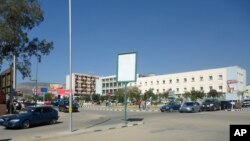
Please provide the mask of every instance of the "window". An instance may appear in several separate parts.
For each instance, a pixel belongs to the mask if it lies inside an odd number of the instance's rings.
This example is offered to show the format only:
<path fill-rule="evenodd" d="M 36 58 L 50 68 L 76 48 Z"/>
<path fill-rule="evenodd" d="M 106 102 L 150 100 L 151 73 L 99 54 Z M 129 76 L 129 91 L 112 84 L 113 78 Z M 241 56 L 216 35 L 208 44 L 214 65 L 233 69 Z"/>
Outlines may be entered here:
<path fill-rule="evenodd" d="M 169 83 L 172 84 L 172 79 L 171 80 L 170 78 Z"/>
<path fill-rule="evenodd" d="M 203 91 L 203 87 L 200 87 L 200 90 Z"/>
<path fill-rule="evenodd" d="M 52 112 L 52 109 L 48 107 L 44 107 L 43 109 L 43 113 L 48 113 Z"/>
<path fill-rule="evenodd" d="M 187 78 L 184 78 L 184 82 L 187 82 Z"/>
<path fill-rule="evenodd" d="M 222 80 L 223 78 L 223 76 L 221 75 L 219 75 L 219 80 Z"/>
<path fill-rule="evenodd" d="M 219 86 L 219 90 L 222 90 L 224 88 L 221 86 Z"/>
<path fill-rule="evenodd" d="M 179 79 L 176 79 L 176 83 L 179 83 Z"/>
<path fill-rule="evenodd" d="M 192 82 L 196 81 L 195 80 L 194 76 L 193 78 L 192 76 Z"/>
<path fill-rule="evenodd" d="M 184 89 L 184 92 L 188 91 L 187 90 L 186 86 Z"/>
<path fill-rule="evenodd" d="M 213 80 L 213 76 L 209 76 L 209 80 Z"/>
<path fill-rule="evenodd" d="M 151 85 L 153 85 L 153 81 L 151 81 Z"/>
<path fill-rule="evenodd" d="M 157 81 L 157 85 L 159 85 L 159 81 Z"/>
<path fill-rule="evenodd" d="M 163 89 L 163 92 L 165 92 L 165 89 Z"/>
<path fill-rule="evenodd" d="M 147 82 L 145 82 L 145 86 L 147 86 Z"/>
<path fill-rule="evenodd" d="M 200 77 L 200 81 L 203 81 L 203 77 Z"/>
<path fill-rule="evenodd" d="M 214 88 L 211 86 L 209 86 L 209 89 L 212 90 Z"/>
<path fill-rule="evenodd" d="M 159 89 L 157 89 L 157 93 L 159 93 Z"/>
<path fill-rule="evenodd" d="M 176 91 L 179 92 L 179 88 L 177 88 Z"/>
<path fill-rule="evenodd" d="M 163 84 L 165 84 L 165 80 L 163 80 Z"/>
<path fill-rule="evenodd" d="M 192 87 L 192 90 L 195 90 L 195 87 Z"/>

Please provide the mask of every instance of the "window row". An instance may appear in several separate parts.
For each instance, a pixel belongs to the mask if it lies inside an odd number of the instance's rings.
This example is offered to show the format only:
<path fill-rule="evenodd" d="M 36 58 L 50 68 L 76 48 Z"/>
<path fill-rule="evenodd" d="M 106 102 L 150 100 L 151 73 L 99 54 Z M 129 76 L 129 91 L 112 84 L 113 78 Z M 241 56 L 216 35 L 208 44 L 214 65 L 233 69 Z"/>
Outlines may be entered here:
<path fill-rule="evenodd" d="M 157 88 L 155 92 L 158 93 L 170 91 L 173 91 L 177 93 L 181 92 L 181 89 L 179 88 L 174 88 L 176 89 L 169 88 L 171 89 L 162 89 L 162 91 L 161 91 L 158 89 Z M 188 90 L 185 86 L 182 90 L 182 92 L 186 92 L 194 90 L 199 91 L 204 91 L 204 87 L 199 87 L 199 89 L 194 88 L 196 87 L 192 87 L 189 89 Z M 217 90 L 220 92 L 223 90 L 223 86 L 218 86 Z M 216 89 L 212 87 L 214 86 L 209 86 L 208 90 L 209 88 L 209 90 Z M 147 91 L 146 89 L 145 92 Z"/>
<path fill-rule="evenodd" d="M 183 78 L 183 80 L 181 81 L 181 79 L 177 78 L 176 80 L 175 78 L 175 83 L 178 83 L 183 82 L 186 83 L 188 82 L 188 78 Z M 174 80 L 173 79 L 169 79 L 168 82 L 168 84 L 170 84 L 174 83 Z M 191 82 L 196 82 L 196 78 L 194 77 L 192 77 L 190 81 Z M 210 81 L 214 80 L 214 77 L 213 76 L 209 76 L 208 79 Z M 223 76 L 222 75 L 218 75 L 218 80 L 222 80 L 223 78 Z M 204 81 L 204 77 L 200 76 L 198 81 Z M 162 80 L 162 83 L 160 84 L 167 84 L 167 81 L 166 80 Z M 158 84 L 159 86 L 160 82 L 158 79 L 156 82 L 157 86 Z M 144 82 L 145 87 L 146 86 L 149 85 L 148 82 Z M 150 81 L 150 85 L 152 85 L 155 83 L 152 81 Z M 142 82 L 139 82 L 139 85 L 142 85 Z"/>

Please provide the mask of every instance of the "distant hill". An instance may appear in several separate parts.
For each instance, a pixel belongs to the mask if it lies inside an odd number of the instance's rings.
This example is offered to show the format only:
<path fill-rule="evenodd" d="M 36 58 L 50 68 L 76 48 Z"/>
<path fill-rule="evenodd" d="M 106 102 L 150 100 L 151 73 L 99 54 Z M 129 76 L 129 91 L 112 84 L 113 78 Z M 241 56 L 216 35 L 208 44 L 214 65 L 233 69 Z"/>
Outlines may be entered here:
<path fill-rule="evenodd" d="M 24 95 L 33 95 L 33 94 L 32 90 L 36 87 L 36 83 L 34 82 L 22 82 L 24 83 L 19 83 L 17 86 L 17 91 L 22 91 Z M 55 83 L 50 83 L 38 82 L 37 85 L 38 83 L 38 88 L 49 88 L 50 86 L 50 84 L 57 84 Z M 64 87 L 65 89 L 65 84 Z"/>

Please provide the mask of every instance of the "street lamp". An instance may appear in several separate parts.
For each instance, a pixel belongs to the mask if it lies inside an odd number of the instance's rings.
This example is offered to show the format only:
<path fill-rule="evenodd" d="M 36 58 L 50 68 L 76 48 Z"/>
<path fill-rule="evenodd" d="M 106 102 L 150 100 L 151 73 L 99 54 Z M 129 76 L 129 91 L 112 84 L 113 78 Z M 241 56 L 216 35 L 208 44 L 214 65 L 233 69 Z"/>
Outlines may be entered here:
<path fill-rule="evenodd" d="M 33 80 L 30 78 L 30 82 L 31 81 L 35 81 L 35 87 L 36 85 L 34 93 L 35 97 L 35 105 L 37 105 L 37 97 L 38 83 L 38 59 L 37 57 L 36 68 L 36 78 L 37 79 Z"/>

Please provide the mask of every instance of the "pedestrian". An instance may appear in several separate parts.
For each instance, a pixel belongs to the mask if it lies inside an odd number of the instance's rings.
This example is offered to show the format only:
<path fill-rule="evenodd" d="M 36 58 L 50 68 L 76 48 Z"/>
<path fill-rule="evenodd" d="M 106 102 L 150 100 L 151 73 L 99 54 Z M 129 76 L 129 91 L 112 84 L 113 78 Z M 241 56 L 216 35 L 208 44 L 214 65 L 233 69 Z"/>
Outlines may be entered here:
<path fill-rule="evenodd" d="M 140 111 L 141 109 L 141 102 L 142 102 L 140 98 L 138 101 L 138 106 Z"/>

